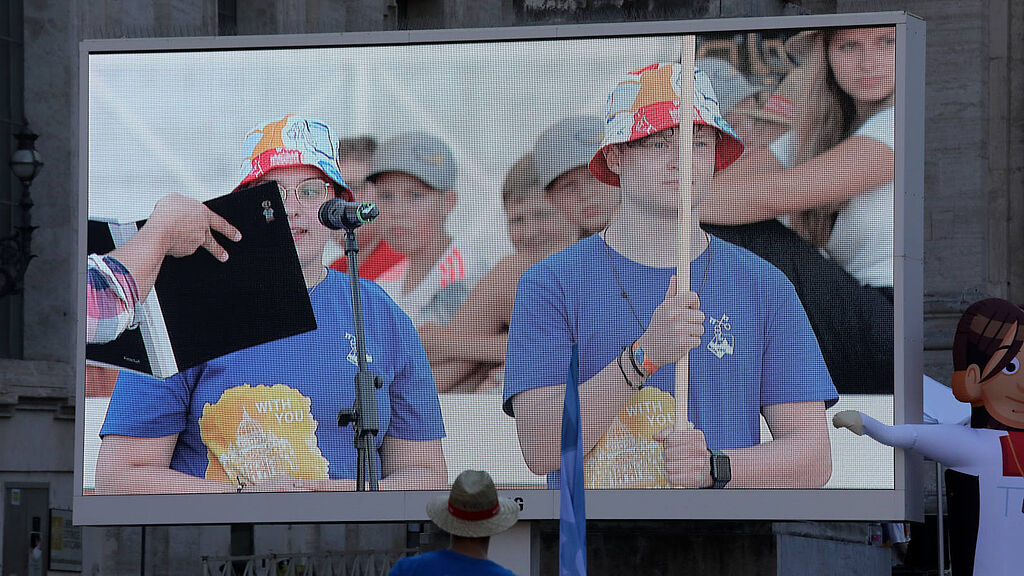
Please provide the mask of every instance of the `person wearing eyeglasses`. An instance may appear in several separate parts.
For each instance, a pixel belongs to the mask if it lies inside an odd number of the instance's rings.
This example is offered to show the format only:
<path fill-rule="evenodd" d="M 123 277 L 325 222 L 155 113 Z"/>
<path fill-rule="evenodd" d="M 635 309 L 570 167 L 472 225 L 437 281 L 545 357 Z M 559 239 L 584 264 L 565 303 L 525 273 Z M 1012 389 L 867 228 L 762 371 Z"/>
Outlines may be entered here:
<path fill-rule="evenodd" d="M 120 374 L 100 434 L 102 441 L 96 469 L 96 491 L 103 494 L 326 490 L 353 490 L 357 469 L 352 427 L 337 427 L 337 413 L 354 405 L 355 337 L 349 278 L 322 265 L 323 250 L 331 232 L 318 221 L 319 206 L 331 196 L 352 201 L 352 194 L 336 167 L 331 136 L 325 124 L 290 115 L 255 129 L 245 139 L 247 152 L 238 189 L 271 181 L 277 182 L 316 320 L 316 330 L 231 353 L 162 380 L 131 373 Z M 444 430 L 435 385 L 425 353 L 409 317 L 374 283 L 364 280 L 361 285 L 369 368 L 384 382 L 376 394 L 380 432 L 375 438 L 381 489 L 437 489 L 446 486 L 447 476 L 441 445 Z"/>

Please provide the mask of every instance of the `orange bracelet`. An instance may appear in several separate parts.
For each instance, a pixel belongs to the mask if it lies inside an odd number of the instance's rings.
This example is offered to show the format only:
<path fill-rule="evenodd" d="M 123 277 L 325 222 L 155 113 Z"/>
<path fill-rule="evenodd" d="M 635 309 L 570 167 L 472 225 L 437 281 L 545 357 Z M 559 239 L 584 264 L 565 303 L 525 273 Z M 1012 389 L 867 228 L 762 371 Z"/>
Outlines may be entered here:
<path fill-rule="evenodd" d="M 638 344 L 638 340 L 631 345 L 631 358 L 634 362 L 634 366 L 639 366 L 643 371 L 647 377 L 653 375 L 660 367 L 651 360 L 650 358 Z"/>

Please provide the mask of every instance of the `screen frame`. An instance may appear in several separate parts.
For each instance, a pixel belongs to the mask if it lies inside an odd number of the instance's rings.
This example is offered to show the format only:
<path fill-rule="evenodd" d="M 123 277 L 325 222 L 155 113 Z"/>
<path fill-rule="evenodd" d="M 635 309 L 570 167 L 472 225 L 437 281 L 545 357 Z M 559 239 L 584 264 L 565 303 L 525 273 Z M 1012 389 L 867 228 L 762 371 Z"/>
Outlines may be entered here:
<path fill-rule="evenodd" d="M 754 30 L 891 25 L 896 27 L 895 160 L 894 303 L 895 384 L 893 403 L 895 424 L 922 422 L 923 290 L 923 233 L 925 22 L 903 11 L 853 14 L 466 29 L 293 35 L 99 40 L 82 40 L 79 53 L 78 212 L 78 240 L 72 291 L 77 297 L 75 366 L 76 412 L 73 508 L 75 525 L 123 525 L 425 521 L 425 503 L 444 491 L 351 492 L 105 496 L 83 494 L 85 399 L 86 229 L 83 217 L 88 214 L 89 56 L 114 53 L 280 49 L 490 41 L 543 40 L 644 35 L 691 34 Z M 895 450 L 894 489 L 656 490 L 589 490 L 587 496 L 588 519 L 687 519 L 824 520 L 849 521 L 922 519 L 922 458 Z M 559 518 L 559 493 L 555 489 L 501 491 L 520 502 L 523 520 L 543 520 Z"/>

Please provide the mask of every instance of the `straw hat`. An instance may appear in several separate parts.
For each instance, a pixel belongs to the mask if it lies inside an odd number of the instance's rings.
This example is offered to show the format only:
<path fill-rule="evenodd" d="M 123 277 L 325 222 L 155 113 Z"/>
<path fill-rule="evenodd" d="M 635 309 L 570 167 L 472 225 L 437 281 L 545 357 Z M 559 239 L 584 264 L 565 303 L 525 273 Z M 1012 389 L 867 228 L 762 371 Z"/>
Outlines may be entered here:
<path fill-rule="evenodd" d="M 460 537 L 475 538 L 489 537 L 507 530 L 518 521 L 520 511 L 517 503 L 509 498 L 499 498 L 492 477 L 486 471 L 466 470 L 457 477 L 448 496 L 441 496 L 427 504 L 426 511 L 431 520 L 446 532 Z"/>

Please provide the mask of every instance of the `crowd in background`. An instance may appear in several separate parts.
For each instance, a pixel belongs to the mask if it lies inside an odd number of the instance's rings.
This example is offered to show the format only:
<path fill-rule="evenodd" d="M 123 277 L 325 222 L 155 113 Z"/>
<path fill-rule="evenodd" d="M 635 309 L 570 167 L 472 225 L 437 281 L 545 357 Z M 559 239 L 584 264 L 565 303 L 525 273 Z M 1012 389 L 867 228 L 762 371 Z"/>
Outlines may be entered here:
<path fill-rule="evenodd" d="M 742 160 L 715 176 L 712 194 L 702 201 L 701 220 L 711 233 L 756 253 L 783 271 L 795 286 L 809 316 L 840 393 L 890 393 L 893 387 L 893 152 L 894 28 L 838 33 L 834 30 L 700 37 L 696 65 L 710 76 L 724 117 L 746 146 Z M 457 198 L 453 175 L 444 181 L 437 165 L 416 158 L 423 146 L 431 147 L 446 169 L 457 169 L 450 151 L 440 135 L 419 134 L 394 137 L 379 147 L 370 135 L 342 141 L 338 154 L 343 173 L 361 200 L 375 201 L 383 208 L 380 221 L 360 229 L 362 276 L 377 280 L 413 318 L 425 345 L 441 392 L 486 390 L 500 385 L 508 325 L 518 277 L 532 264 L 605 227 L 619 206 L 618 189 L 599 182 L 586 168 L 602 137 L 603 119 L 580 116 L 554 123 L 538 139 L 533 150 L 515 163 L 504 177 L 502 197 L 515 252 L 487 271 L 468 249 L 450 236 L 443 222 Z M 331 266 L 345 269 L 340 259 Z"/>
<path fill-rule="evenodd" d="M 333 236 L 316 221 L 316 208 L 330 197 L 377 203 L 382 217 L 358 229 L 358 265 L 374 316 L 372 329 L 387 335 L 372 342 L 378 369 L 388 371 L 389 424 L 377 442 L 382 478 L 395 488 L 437 486 L 446 473 L 440 440 L 445 434 L 437 394 L 502 391 L 510 325 L 520 277 L 538 263 L 606 229 L 617 217 L 624 193 L 616 178 L 598 177 L 593 164 L 607 135 L 605 117 L 572 116 L 553 122 L 499 179 L 513 253 L 489 267 L 480 247 L 466 244 L 446 224 L 457 202 L 473 202 L 457 188 L 459 163 L 443 135 L 410 130 L 379 141 L 369 134 L 334 140 L 324 124 L 289 116 L 256 129 L 245 141 L 253 146 L 240 187 L 272 180 L 278 183 L 319 327 L 300 345 L 288 338 L 234 353 L 162 381 L 166 398 L 187 399 L 171 414 L 154 390 L 156 380 L 123 372 L 115 387 L 102 436 L 96 485 L 110 492 L 150 491 L 155 480 L 167 491 L 272 490 L 350 490 L 351 442 L 315 427 L 298 432 L 315 466 L 300 475 L 278 475 L 286 458 L 277 453 L 272 418 L 256 421 L 231 394 L 267 406 L 300 406 L 321 394 L 322 384 L 306 380 L 311 352 L 346 342 L 348 289 L 338 273 L 348 270 L 341 234 Z M 699 188 L 700 224 L 714 237 L 749 250 L 783 272 L 795 289 L 839 394 L 893 392 L 893 270 L 895 29 L 887 28 L 806 30 L 793 35 L 700 38 L 696 65 L 709 79 L 718 138 L 734 134 L 742 143 L 731 157 L 719 154 L 709 186 Z M 199 217 L 198 234 L 183 247 L 156 240 L 148 243 L 156 268 L 139 284 L 136 263 L 122 271 L 116 258 L 89 257 L 89 339 L 114 334 L 130 324 L 122 306 L 145 299 L 163 255 L 179 256 L 204 247 L 220 259 L 228 258 Z M 331 410 L 318 400 L 294 418 L 330 423 Z M 350 369 L 344 359 L 313 357 L 324 368 L 311 373 L 336 375 Z M 111 307 L 93 318 L 93 294 L 98 302 L 104 291 L 116 293 Z M 153 417 L 138 417 L 139 398 L 150 398 Z M 717 270 L 713 284 L 728 285 L 730 270 Z M 288 149 L 275 146 L 280 137 L 300 133 Z M 262 468 L 253 472 L 250 450 L 257 450 Z M 718 358 L 731 344 L 715 336 Z M 148 233 L 158 239 L 161 229 L 151 222 Z"/>

